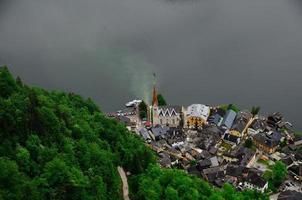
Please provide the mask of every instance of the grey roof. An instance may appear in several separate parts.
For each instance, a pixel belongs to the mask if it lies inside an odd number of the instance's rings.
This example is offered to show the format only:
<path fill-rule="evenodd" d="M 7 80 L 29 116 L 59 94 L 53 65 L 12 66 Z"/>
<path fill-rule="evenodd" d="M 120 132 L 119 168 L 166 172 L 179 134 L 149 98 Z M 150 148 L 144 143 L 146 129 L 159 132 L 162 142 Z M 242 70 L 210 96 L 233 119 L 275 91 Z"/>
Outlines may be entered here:
<path fill-rule="evenodd" d="M 229 153 L 225 153 L 224 155 L 229 156 L 235 158 L 239 159 L 238 160 L 237 164 L 241 166 L 246 166 L 247 164 L 255 154 L 255 152 L 248 148 L 241 146 L 236 147 L 233 151 Z"/>
<path fill-rule="evenodd" d="M 203 169 L 210 167 L 212 164 L 211 160 L 209 159 L 205 159 L 198 162 L 198 169 L 202 170 Z"/>
<path fill-rule="evenodd" d="M 210 157 L 211 165 L 212 167 L 216 167 L 220 165 L 219 164 L 217 157 L 216 156 L 211 158 Z"/>
<path fill-rule="evenodd" d="M 171 160 L 168 154 L 164 153 L 162 153 L 161 152 L 160 157 L 159 163 L 163 166 L 170 166 L 171 164 Z"/>
<path fill-rule="evenodd" d="M 169 128 L 170 127 L 165 126 L 157 125 L 156 126 L 151 128 L 151 130 L 154 136 L 157 137 L 161 136 L 166 135 Z"/>
<path fill-rule="evenodd" d="M 242 132 L 244 129 L 249 120 L 252 118 L 252 114 L 248 111 L 241 111 L 238 113 L 237 114 L 236 118 L 232 127 L 232 129 L 237 131 Z"/>
<path fill-rule="evenodd" d="M 226 171 L 226 175 L 234 177 L 238 177 L 242 176 L 243 172 L 243 170 L 246 168 L 243 166 L 233 165 L 229 165 L 228 167 L 227 165 Z"/>
<path fill-rule="evenodd" d="M 267 124 L 265 120 L 261 119 L 258 119 L 254 120 L 250 127 L 254 129 L 255 130 L 264 130 L 266 128 Z"/>
<path fill-rule="evenodd" d="M 237 114 L 236 112 L 232 110 L 228 110 L 225 116 L 224 117 L 223 122 L 222 120 L 222 125 L 223 125 L 230 129 L 232 126 Z"/>
<path fill-rule="evenodd" d="M 209 153 L 214 155 L 215 154 L 217 153 L 218 149 L 214 146 L 212 146 L 211 148 L 210 146 Z"/>
<path fill-rule="evenodd" d="M 259 133 L 254 136 L 255 137 L 253 138 L 262 144 L 272 148 L 278 145 L 279 145 L 281 137 L 283 136 L 278 132 L 269 133 L 265 132 L 266 133 Z"/>
<path fill-rule="evenodd" d="M 150 137 L 147 129 L 145 128 L 143 128 L 139 130 L 140 135 L 146 140 L 151 138 Z"/>
<path fill-rule="evenodd" d="M 295 191 L 288 191 L 290 190 L 282 192 L 281 192 L 278 197 L 278 200 L 301 200 L 302 198 L 302 193 Z"/>
<path fill-rule="evenodd" d="M 208 121 L 213 124 L 218 125 L 219 124 L 222 119 L 223 121 L 223 117 L 216 113 L 216 114 L 213 115 L 209 117 Z"/>

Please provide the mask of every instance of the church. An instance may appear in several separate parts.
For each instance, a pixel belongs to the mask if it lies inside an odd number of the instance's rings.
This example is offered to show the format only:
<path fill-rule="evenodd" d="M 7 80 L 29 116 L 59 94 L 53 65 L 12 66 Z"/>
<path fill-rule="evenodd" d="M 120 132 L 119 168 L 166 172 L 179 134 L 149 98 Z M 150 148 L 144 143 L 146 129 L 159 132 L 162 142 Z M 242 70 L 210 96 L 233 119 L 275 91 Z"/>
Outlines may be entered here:
<path fill-rule="evenodd" d="M 164 125 L 175 128 L 183 126 L 183 118 L 184 108 L 181 106 L 159 106 L 157 96 L 156 85 L 154 84 L 153 88 L 153 92 L 152 96 L 153 96 L 152 100 L 152 104 L 149 109 L 149 116 L 150 120 L 149 120 L 152 124 L 153 126 L 160 125 Z"/>

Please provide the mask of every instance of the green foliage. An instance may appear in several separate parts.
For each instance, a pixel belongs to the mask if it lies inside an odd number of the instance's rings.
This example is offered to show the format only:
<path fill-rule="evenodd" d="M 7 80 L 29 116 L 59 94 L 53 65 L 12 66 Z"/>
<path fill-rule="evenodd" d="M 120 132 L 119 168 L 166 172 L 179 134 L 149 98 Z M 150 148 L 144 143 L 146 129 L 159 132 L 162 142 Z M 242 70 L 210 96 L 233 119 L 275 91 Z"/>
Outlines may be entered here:
<path fill-rule="evenodd" d="M 229 105 L 227 110 L 232 110 L 236 112 L 237 114 L 240 110 L 236 105 L 232 104 Z"/>
<path fill-rule="evenodd" d="M 260 107 L 258 106 L 256 107 L 252 107 L 251 112 L 253 116 L 259 115 L 258 114 L 260 111 Z"/>
<path fill-rule="evenodd" d="M 228 104 L 223 104 L 218 107 L 226 112 L 229 106 Z"/>
<path fill-rule="evenodd" d="M 24 181 L 24 178 L 21 173 L 20 173 L 17 165 L 16 162 L 4 157 L 0 157 L 0 198 L 3 199 L 22 199 L 22 198 L 24 194 L 22 194 L 22 189 Z"/>
<path fill-rule="evenodd" d="M 158 94 L 157 97 L 158 101 L 158 105 L 161 106 L 166 106 L 167 104 L 165 99 L 162 94 Z"/>
<path fill-rule="evenodd" d="M 17 90 L 17 86 L 16 82 L 12 76 L 9 72 L 6 66 L 2 67 L 0 67 L 0 97 L 6 98 L 11 95 L 11 94 Z"/>
<path fill-rule="evenodd" d="M 253 144 L 253 142 L 251 138 L 248 138 L 245 142 L 245 147 L 250 148 L 252 148 Z"/>
<path fill-rule="evenodd" d="M 16 82 L 6 68 L 0 68 L 0 199 L 121 199 L 121 181 L 116 169 L 118 165 L 122 166 L 133 174 L 137 174 L 144 171 L 150 163 L 155 163 L 155 157 L 152 151 L 144 145 L 140 138 L 128 132 L 124 126 L 111 119 L 105 117 L 91 99 L 85 100 L 80 96 L 72 93 L 50 92 L 37 88 L 31 88 L 23 84 L 19 77 Z"/>
<path fill-rule="evenodd" d="M 280 186 L 284 180 L 287 174 L 287 170 L 286 166 L 283 162 L 279 161 L 277 161 L 274 165 L 270 167 L 271 169 L 272 170 L 267 170 L 263 175 L 264 179 L 266 179 L 269 183 L 269 189 L 273 191 L 273 192 L 277 191 L 277 190 Z"/>
<path fill-rule="evenodd" d="M 232 110 L 236 112 L 239 112 L 240 110 L 236 105 L 232 104 L 223 104 L 219 106 L 219 108 L 225 111 L 230 110 Z"/>
<path fill-rule="evenodd" d="M 254 191 L 249 191 L 237 192 L 231 185 L 227 184 L 221 189 L 214 188 L 204 181 L 194 176 L 191 176 L 182 171 L 173 169 L 161 169 L 156 165 L 151 165 L 145 173 L 132 178 L 132 195 L 131 199 L 138 200 L 159 200 L 163 199 L 168 200 L 189 200 L 210 199 L 214 199 L 239 200 L 244 199 L 248 200 L 261 199 L 268 199 L 268 197 L 262 194 L 258 193 Z"/>
<path fill-rule="evenodd" d="M 148 113 L 147 109 L 147 105 L 143 100 L 139 105 L 139 115 L 141 119 L 143 119 L 147 118 L 147 111 Z"/>
<path fill-rule="evenodd" d="M 279 161 L 277 161 L 274 165 L 272 171 L 272 179 L 274 187 L 278 188 L 282 183 L 287 174 L 287 170 L 286 166 L 283 162 Z"/>

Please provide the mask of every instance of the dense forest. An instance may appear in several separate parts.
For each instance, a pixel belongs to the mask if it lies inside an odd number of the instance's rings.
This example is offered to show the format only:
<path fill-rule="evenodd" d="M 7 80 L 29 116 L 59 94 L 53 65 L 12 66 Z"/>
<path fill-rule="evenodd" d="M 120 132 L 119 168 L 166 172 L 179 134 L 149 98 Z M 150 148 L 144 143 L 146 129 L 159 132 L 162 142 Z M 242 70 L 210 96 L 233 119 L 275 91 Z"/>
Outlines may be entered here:
<path fill-rule="evenodd" d="M 73 93 L 67 93 L 55 91 L 49 92 L 39 88 L 30 87 L 22 83 L 20 78 L 14 79 L 6 67 L 0 67 L 0 199 L 28 199 L 32 200 L 39 199 L 83 199 L 87 200 L 98 199 L 122 199 L 121 181 L 117 171 L 117 166 L 121 166 L 131 173 L 129 179 L 131 198 L 135 200 L 186 199 L 266 199 L 267 197 L 253 191 L 236 192 L 230 185 L 226 185 L 221 189 L 216 189 L 202 180 L 175 169 L 161 169 L 156 163 L 156 155 L 144 143 L 139 137 L 129 132 L 123 125 L 112 119 L 108 119 L 90 99 L 84 99 L 80 96 Z"/>

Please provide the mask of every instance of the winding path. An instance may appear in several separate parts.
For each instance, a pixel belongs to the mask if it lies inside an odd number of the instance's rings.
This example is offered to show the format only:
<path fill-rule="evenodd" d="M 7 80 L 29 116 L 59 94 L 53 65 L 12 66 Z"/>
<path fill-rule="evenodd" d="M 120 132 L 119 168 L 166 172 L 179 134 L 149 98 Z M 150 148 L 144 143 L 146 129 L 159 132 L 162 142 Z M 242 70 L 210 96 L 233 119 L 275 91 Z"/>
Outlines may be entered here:
<path fill-rule="evenodd" d="M 124 200 L 130 200 L 129 195 L 129 189 L 128 185 L 127 178 L 126 174 L 123 168 L 119 166 L 118 167 L 118 171 L 122 181 L 123 186 L 122 190 L 123 188 L 123 196 Z"/>

